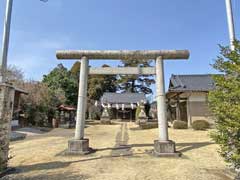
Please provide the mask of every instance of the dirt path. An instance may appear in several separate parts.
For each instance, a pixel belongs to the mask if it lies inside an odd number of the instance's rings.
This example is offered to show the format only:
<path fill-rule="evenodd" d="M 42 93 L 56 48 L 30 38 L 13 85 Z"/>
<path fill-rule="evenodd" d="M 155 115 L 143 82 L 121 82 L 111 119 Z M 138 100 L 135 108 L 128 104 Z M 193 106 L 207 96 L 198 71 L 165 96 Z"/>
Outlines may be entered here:
<path fill-rule="evenodd" d="M 129 137 L 128 130 L 129 130 L 126 122 L 124 123 L 122 123 L 119 131 L 116 136 L 116 143 L 112 151 L 111 152 L 111 156 L 131 156 L 132 154 L 131 148 L 128 144 Z"/>

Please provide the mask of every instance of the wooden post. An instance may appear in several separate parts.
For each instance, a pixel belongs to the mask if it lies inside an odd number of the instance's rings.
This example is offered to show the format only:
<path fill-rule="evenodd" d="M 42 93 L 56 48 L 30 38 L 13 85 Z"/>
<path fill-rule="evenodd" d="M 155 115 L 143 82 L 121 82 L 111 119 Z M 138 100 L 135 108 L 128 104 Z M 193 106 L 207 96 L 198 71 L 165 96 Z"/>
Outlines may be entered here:
<path fill-rule="evenodd" d="M 180 103 L 179 99 L 179 95 L 177 98 L 176 111 L 176 120 L 181 120 L 180 109 L 180 104 L 178 103 Z"/>
<path fill-rule="evenodd" d="M 191 114 L 191 110 L 189 98 L 188 96 L 187 101 L 187 114 L 188 124 L 188 128 L 190 128 L 192 123 Z"/>

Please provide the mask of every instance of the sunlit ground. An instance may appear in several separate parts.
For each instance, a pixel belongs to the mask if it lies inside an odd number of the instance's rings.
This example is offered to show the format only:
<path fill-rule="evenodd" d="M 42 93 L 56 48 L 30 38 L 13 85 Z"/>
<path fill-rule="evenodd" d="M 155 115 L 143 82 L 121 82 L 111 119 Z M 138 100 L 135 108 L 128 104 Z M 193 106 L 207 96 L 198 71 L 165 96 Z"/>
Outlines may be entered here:
<path fill-rule="evenodd" d="M 36 136 L 31 136 L 24 140 L 11 143 L 11 154 L 14 158 L 10 160 L 10 166 L 17 168 L 18 173 L 10 176 L 13 179 L 29 179 L 34 180 L 43 179 L 70 180 L 74 179 L 115 180 L 175 180 L 226 180 L 230 179 L 228 171 L 224 162 L 217 152 L 217 146 L 211 140 L 209 136 L 209 131 L 177 130 L 169 129 L 170 139 L 174 140 L 177 144 L 177 150 L 182 152 L 183 156 L 179 158 L 161 158 L 153 157 L 149 152 L 153 147 L 153 140 L 158 138 L 158 129 L 143 130 L 139 130 L 134 123 L 119 123 L 112 125 L 103 125 L 95 124 L 89 125 L 85 130 L 86 137 L 90 139 L 90 146 L 96 150 L 95 153 L 83 156 L 62 156 L 63 152 L 66 150 L 68 139 L 72 138 L 74 133 L 74 129 L 55 129 L 47 133 Z"/>

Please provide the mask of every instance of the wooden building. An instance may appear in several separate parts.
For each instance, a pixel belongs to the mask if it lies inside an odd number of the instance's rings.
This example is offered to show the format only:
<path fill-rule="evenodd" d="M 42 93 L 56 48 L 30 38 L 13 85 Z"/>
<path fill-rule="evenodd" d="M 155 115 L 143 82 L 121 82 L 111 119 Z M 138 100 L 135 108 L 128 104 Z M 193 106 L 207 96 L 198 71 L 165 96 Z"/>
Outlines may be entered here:
<path fill-rule="evenodd" d="M 178 120 L 187 121 L 189 128 L 194 120 L 207 120 L 210 124 L 214 124 L 214 121 L 208 106 L 208 99 L 207 97 L 209 92 L 215 88 L 215 85 L 211 74 L 197 74 L 195 75 L 172 75 L 170 79 L 168 91 L 166 95 L 168 103 L 168 110 L 170 113 L 170 120 Z"/>
<path fill-rule="evenodd" d="M 17 126 L 24 127 L 26 125 L 26 121 L 24 121 L 25 117 L 24 119 L 24 114 L 21 106 L 20 105 L 20 99 L 21 95 L 28 95 L 28 91 L 27 93 L 25 90 L 14 87 L 13 86 L 14 92 L 13 97 L 10 99 L 13 99 L 13 112 L 11 124 L 12 127 L 19 127 Z"/>
<path fill-rule="evenodd" d="M 147 102 L 147 100 L 144 94 L 142 93 L 104 93 L 101 99 L 101 102 L 102 106 L 106 106 L 110 108 L 111 108 L 111 117 L 112 119 L 131 120 L 135 120 L 136 109 L 140 102 Z"/>

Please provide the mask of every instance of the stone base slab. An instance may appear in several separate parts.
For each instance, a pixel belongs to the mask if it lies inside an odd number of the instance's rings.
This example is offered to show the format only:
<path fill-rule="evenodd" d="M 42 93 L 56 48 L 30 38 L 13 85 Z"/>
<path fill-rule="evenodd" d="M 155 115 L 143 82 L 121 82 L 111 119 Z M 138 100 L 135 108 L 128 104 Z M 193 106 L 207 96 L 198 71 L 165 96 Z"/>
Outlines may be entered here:
<path fill-rule="evenodd" d="M 181 153 L 176 151 L 175 144 L 175 142 L 171 141 L 172 140 L 166 141 L 155 140 L 154 143 L 154 150 L 153 152 L 155 156 L 162 157 L 177 157 L 181 156 Z"/>
<path fill-rule="evenodd" d="M 148 122 L 144 124 L 139 124 L 139 127 L 142 129 L 147 129 L 158 128 L 158 122 Z"/>
<path fill-rule="evenodd" d="M 102 123 L 100 124 L 111 124 L 111 120 L 106 118 L 101 118 L 100 122 Z"/>
<path fill-rule="evenodd" d="M 82 155 L 89 154 L 91 149 L 90 147 L 89 149 L 89 139 L 75 140 L 74 138 L 73 140 L 69 140 L 68 143 L 68 149 L 66 153 L 68 155 Z"/>

